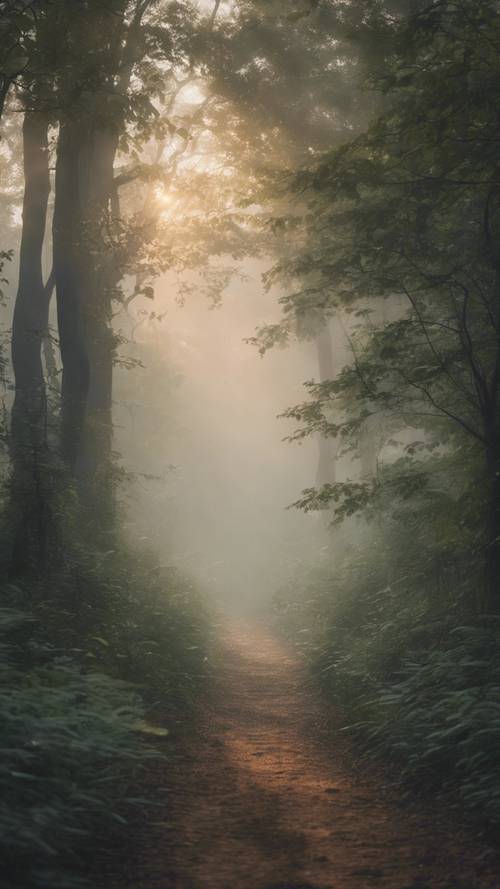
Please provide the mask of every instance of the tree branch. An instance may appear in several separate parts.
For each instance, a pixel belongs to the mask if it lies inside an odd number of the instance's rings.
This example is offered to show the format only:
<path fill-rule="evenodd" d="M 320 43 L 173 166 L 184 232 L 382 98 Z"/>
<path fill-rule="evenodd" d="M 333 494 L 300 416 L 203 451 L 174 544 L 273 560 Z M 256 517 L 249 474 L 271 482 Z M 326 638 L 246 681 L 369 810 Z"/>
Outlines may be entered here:
<path fill-rule="evenodd" d="M 486 440 L 484 436 L 476 430 L 465 420 L 456 414 L 450 411 L 437 402 L 431 393 L 427 388 L 408 377 L 401 368 L 397 367 L 395 369 L 402 377 L 406 383 L 424 394 L 426 398 L 439 413 L 456 423 L 465 431 L 477 440 L 479 440 L 482 444 L 486 444 Z"/>

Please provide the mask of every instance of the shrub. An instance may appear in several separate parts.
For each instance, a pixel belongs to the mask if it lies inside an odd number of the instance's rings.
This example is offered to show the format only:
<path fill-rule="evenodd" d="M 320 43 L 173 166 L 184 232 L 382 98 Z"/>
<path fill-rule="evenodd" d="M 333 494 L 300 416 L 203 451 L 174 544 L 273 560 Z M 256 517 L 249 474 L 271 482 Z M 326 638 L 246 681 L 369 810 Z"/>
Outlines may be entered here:
<path fill-rule="evenodd" d="M 387 753 L 399 759 L 407 777 L 454 786 L 467 806 L 477 809 L 490 821 L 500 824 L 500 658 L 497 628 L 494 620 L 491 626 L 466 626 L 452 629 L 444 646 L 405 657 L 396 680 L 379 686 L 375 697 L 360 700 L 360 712 L 364 715 L 360 727 L 365 732 L 372 751 Z"/>
<path fill-rule="evenodd" d="M 353 523 L 339 530 L 335 544 L 317 564 L 296 572 L 293 582 L 279 592 L 276 603 L 279 625 L 300 649 L 325 695 L 339 706 L 346 728 L 356 735 L 367 755 L 384 756 L 398 765 L 403 779 L 427 787 L 453 789 L 458 800 L 492 823 L 500 824 L 500 619 L 491 616 L 479 617 L 470 603 L 476 599 L 471 588 L 476 566 L 464 565 L 461 550 L 443 554 L 424 548 L 410 521 L 397 525 L 386 520 L 383 528 Z"/>
<path fill-rule="evenodd" d="M 24 632 L 30 617 L 27 613 L 10 609 L 0 609 L 0 719 L 1 723 L 0 798 L 0 847 L 5 885 L 25 889 L 71 889 L 82 884 L 78 854 L 84 843 L 107 824 L 123 820 L 119 810 L 125 798 L 132 770 L 152 755 L 142 744 L 136 730 L 143 715 L 142 706 L 135 691 L 125 683 L 98 672 L 86 672 L 67 655 L 47 657 L 47 650 L 41 652 L 40 660 L 27 670 L 18 667 L 21 644 L 14 642 L 18 631 Z"/>

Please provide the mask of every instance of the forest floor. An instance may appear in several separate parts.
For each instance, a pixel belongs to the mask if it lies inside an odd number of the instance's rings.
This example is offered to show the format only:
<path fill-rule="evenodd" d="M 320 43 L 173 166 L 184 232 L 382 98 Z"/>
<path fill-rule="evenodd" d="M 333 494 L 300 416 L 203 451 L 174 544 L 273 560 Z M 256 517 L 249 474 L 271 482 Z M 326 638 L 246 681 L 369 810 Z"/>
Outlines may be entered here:
<path fill-rule="evenodd" d="M 150 782 L 164 795 L 165 812 L 155 808 L 149 825 L 144 823 L 138 852 L 126 865 L 127 875 L 107 883 L 107 888 L 134 889 L 378 889 L 500 889 L 500 860 L 483 836 L 474 836 L 470 826 L 457 826 L 444 802 L 432 803 L 408 799 L 377 770 L 358 760 L 344 733 L 335 733 L 328 707 L 310 684 L 307 672 L 293 650 L 263 627 L 242 622 L 225 624 L 209 699 L 204 701 L 196 731 L 164 767 L 157 766 Z"/>

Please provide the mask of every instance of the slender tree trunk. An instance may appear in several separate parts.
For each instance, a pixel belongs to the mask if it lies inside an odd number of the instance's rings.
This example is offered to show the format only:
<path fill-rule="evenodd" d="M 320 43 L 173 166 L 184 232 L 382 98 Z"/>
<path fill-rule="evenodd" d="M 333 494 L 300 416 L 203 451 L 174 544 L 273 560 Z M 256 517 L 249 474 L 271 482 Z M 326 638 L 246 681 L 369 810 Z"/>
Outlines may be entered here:
<path fill-rule="evenodd" d="M 23 204 L 23 225 L 20 252 L 19 280 L 13 320 L 12 347 L 12 357 L 16 388 L 13 410 L 12 429 L 15 446 L 17 439 L 22 443 L 27 429 L 37 428 L 39 419 L 44 410 L 44 380 L 41 356 L 41 342 L 48 324 L 48 301 L 43 280 L 42 267 L 42 253 L 50 188 L 47 133 L 49 124 L 42 114 L 28 110 L 25 116 L 23 131 L 25 188 Z"/>
<path fill-rule="evenodd" d="M 318 439 L 319 453 L 316 480 L 317 486 L 336 483 L 336 463 L 339 446 L 338 439 L 319 435 Z M 323 382 L 334 379 L 336 371 L 330 329 L 327 321 L 316 338 L 316 346 L 318 361 L 320 381 Z"/>
<path fill-rule="evenodd" d="M 61 403 L 61 455 L 71 472 L 75 470 L 85 419 L 90 374 L 88 357 L 84 335 L 82 315 L 84 299 L 84 289 L 82 254 L 82 213 L 80 191 L 80 166 L 85 145 L 85 137 L 81 126 L 72 122 L 62 124 L 59 135 L 56 174 L 56 191 L 53 226 L 54 271 L 56 291 L 58 323 L 62 368 Z"/>
<path fill-rule="evenodd" d="M 45 548 L 45 524 L 41 517 L 44 511 L 41 477 L 46 447 L 46 411 L 45 386 L 41 354 L 42 341 L 48 325 L 49 297 L 44 286 L 42 270 L 42 254 L 45 232 L 50 183 L 48 151 L 48 121 L 41 112 L 27 111 L 24 119 L 23 138 L 25 187 L 23 205 L 23 222 L 20 252 L 19 279 L 13 319 L 12 344 L 12 357 L 15 382 L 15 397 L 12 411 L 11 440 L 13 505 L 18 517 L 14 521 L 16 529 L 13 557 L 13 571 L 25 562 L 43 561 Z"/>
<path fill-rule="evenodd" d="M 47 325 L 42 344 L 42 348 L 45 371 L 46 382 L 51 389 L 60 393 L 57 364 L 54 346 L 50 332 L 49 326 Z M 45 285 L 45 296 L 49 305 L 55 288 L 55 278 L 53 266 Z"/>

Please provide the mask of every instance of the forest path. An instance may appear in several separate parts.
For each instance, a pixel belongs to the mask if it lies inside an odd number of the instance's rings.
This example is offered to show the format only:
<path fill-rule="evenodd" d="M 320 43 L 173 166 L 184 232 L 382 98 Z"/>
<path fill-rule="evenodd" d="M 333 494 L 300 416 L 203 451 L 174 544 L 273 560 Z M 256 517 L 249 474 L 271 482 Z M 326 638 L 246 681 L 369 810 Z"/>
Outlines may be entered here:
<path fill-rule="evenodd" d="M 500 879 L 492 874 L 492 861 L 481 846 L 446 823 L 444 814 L 396 799 L 377 774 L 369 775 L 366 764 L 357 768 L 344 736 L 334 741 L 325 721 L 325 704 L 307 681 L 307 672 L 292 650 L 263 627 L 233 622 L 223 628 L 222 649 L 218 655 L 213 691 L 202 715 L 198 732 L 176 765 L 168 795 L 169 821 L 158 827 L 147 843 L 148 851 L 126 889 L 328 889 L 499 889 Z"/>

